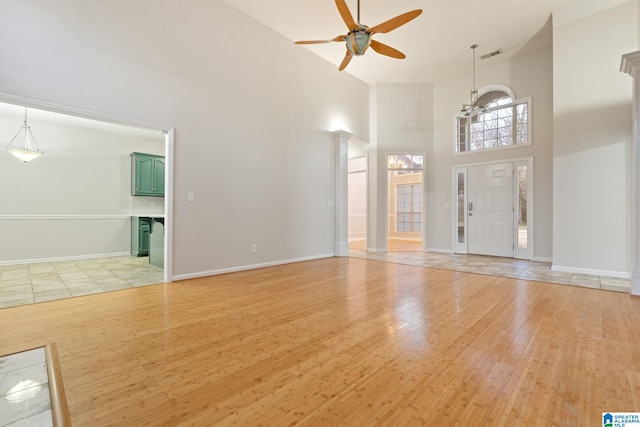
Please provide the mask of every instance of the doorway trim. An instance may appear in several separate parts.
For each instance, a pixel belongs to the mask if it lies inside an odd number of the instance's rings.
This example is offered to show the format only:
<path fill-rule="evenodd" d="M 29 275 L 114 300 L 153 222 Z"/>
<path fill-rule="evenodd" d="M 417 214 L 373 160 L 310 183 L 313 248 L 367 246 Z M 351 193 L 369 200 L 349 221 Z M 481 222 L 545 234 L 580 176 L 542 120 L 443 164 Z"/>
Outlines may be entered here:
<path fill-rule="evenodd" d="M 165 142 L 165 194 L 164 201 L 165 223 L 164 246 L 165 253 L 164 282 L 171 282 L 173 274 L 173 214 L 172 210 L 173 202 L 174 163 L 173 159 L 174 151 L 174 127 L 135 120 L 106 114 L 80 108 L 76 108 L 40 100 L 0 92 L 0 102 L 17 105 L 72 116 L 103 122 L 161 132 L 164 136 Z"/>
<path fill-rule="evenodd" d="M 384 205 L 384 250 L 381 252 L 388 252 L 389 229 L 388 224 L 389 209 L 390 207 L 388 202 L 389 198 L 388 190 L 389 188 L 389 178 L 388 157 L 394 155 L 417 155 L 422 156 L 423 161 L 422 178 L 421 182 L 422 186 L 422 227 L 421 231 L 422 245 L 422 251 L 426 253 L 427 243 L 427 208 L 426 201 L 427 197 L 426 190 L 426 181 L 427 169 L 426 171 L 427 156 L 426 152 L 408 151 L 392 151 L 384 153 Z"/>
<path fill-rule="evenodd" d="M 365 189 L 364 193 L 365 203 L 365 216 L 364 220 L 365 236 L 364 243 L 366 251 L 368 247 L 369 235 L 369 161 L 369 154 L 360 154 L 353 157 L 349 157 L 347 160 L 347 172 L 348 176 L 347 183 L 347 191 L 348 199 L 351 199 L 351 189 L 349 185 L 349 176 L 352 175 L 363 173 L 365 178 Z M 364 159 L 364 169 L 350 170 L 350 164 L 352 160 L 357 160 L 360 159 Z M 348 219 L 347 225 L 348 243 L 349 241 L 349 235 L 351 234 L 350 225 L 350 220 Z M 348 218 L 350 211 L 350 203 L 347 204 Z"/>
<path fill-rule="evenodd" d="M 468 211 L 467 194 L 468 188 L 467 171 L 469 167 L 507 163 L 512 163 L 514 167 L 514 234 L 514 244 L 513 258 L 532 260 L 534 252 L 534 218 L 533 157 L 522 157 L 509 159 L 454 165 L 452 167 L 451 207 L 452 218 L 452 247 L 454 253 L 468 254 Z M 527 245 L 526 249 L 518 247 L 518 210 L 516 209 L 518 200 L 517 169 L 520 166 L 527 166 L 527 200 Z M 463 174 L 462 180 L 463 186 L 463 197 L 460 204 L 458 186 L 459 174 Z M 459 220 L 463 216 L 463 242 L 459 242 Z M 459 206 L 462 206 L 463 214 L 459 216 Z"/>

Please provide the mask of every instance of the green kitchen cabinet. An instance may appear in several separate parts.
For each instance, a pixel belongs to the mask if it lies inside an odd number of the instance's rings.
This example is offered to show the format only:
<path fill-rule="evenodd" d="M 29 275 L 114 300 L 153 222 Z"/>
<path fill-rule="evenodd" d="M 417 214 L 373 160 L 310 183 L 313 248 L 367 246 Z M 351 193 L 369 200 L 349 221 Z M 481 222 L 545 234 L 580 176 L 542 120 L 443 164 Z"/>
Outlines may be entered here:
<path fill-rule="evenodd" d="M 133 152 L 135 153 L 131 153 L 132 165 L 131 194 L 135 196 L 151 196 L 164 197 L 165 183 L 165 157 L 150 154 Z"/>
<path fill-rule="evenodd" d="M 148 217 L 139 217 L 135 216 L 131 218 L 131 255 L 140 257 L 149 255 L 150 236 L 152 219 Z"/>

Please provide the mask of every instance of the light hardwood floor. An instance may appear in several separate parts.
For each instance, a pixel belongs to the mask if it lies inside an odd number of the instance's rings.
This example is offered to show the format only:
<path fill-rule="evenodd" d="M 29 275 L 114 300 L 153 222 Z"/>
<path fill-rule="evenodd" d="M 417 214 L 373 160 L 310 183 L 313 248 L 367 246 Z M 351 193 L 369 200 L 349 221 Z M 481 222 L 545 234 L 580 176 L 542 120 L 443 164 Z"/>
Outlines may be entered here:
<path fill-rule="evenodd" d="M 419 252 L 423 251 L 423 245 L 421 241 L 414 241 L 395 239 L 389 239 L 387 242 L 387 251 L 390 252 Z M 349 248 L 353 250 L 359 250 L 366 251 L 366 240 L 361 240 L 359 241 L 355 241 L 349 242 Z"/>
<path fill-rule="evenodd" d="M 4 309 L 0 311 L 0 355 L 55 341 L 73 426 L 290 425 L 461 425 L 534 425 L 601 426 L 602 411 L 640 411 L 640 298 L 615 292 L 349 258 L 332 258 Z"/>

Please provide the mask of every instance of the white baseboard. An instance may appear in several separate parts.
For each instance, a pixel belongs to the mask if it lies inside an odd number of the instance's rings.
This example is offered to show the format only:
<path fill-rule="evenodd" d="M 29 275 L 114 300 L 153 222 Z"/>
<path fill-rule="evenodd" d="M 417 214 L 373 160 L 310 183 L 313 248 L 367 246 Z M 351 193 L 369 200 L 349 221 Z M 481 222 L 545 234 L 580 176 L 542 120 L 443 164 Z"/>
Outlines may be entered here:
<path fill-rule="evenodd" d="M 533 257 L 532 261 L 538 262 L 551 263 L 552 263 L 552 258 L 544 257 Z"/>
<path fill-rule="evenodd" d="M 333 257 L 336 255 L 332 254 L 324 254 L 320 255 L 307 257 L 276 261 L 264 263 L 240 266 L 221 269 L 198 272 L 185 274 L 175 275 L 172 277 L 172 281 L 183 280 L 204 277 L 249 270 L 280 265 L 295 263 Z"/>
<path fill-rule="evenodd" d="M 120 252 L 116 253 L 84 255 L 61 257 L 31 259 L 0 261 L 0 266 L 6 266 L 24 264 L 32 264 L 48 262 L 52 262 L 69 261 L 85 259 L 105 258 L 110 257 L 131 256 L 131 252 Z"/>
<path fill-rule="evenodd" d="M 553 265 L 551 268 L 552 271 L 555 271 L 569 273 L 591 275 L 602 276 L 620 278 L 627 279 L 631 278 L 631 274 L 627 272 L 590 269 Z"/>
<path fill-rule="evenodd" d="M 633 295 L 640 296 L 640 269 L 636 269 L 632 272 L 631 283 L 631 294 Z"/>
<path fill-rule="evenodd" d="M 367 247 L 366 252 L 375 253 L 386 253 L 387 251 L 386 249 L 372 248 L 368 248 Z"/>
<path fill-rule="evenodd" d="M 334 251 L 335 256 L 339 256 L 340 257 L 349 255 L 349 246 L 347 242 L 343 242 L 339 243 L 334 244 Z"/>

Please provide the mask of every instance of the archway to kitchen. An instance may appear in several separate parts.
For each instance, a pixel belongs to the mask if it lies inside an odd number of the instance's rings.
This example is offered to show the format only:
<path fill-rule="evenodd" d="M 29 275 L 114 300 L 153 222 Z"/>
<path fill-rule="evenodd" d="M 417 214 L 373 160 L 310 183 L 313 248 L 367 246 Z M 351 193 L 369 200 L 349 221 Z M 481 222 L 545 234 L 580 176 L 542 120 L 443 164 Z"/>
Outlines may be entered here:
<path fill-rule="evenodd" d="M 171 276 L 171 225 L 172 175 L 173 130 L 167 127 L 120 118 L 0 93 L 0 133 L 6 145 L 20 128 L 24 119 L 25 106 L 28 113 L 28 123 L 44 156 L 24 164 L 6 152 L 0 156 L 4 177 L 0 190 L 4 202 L 0 210 L 0 230 L 5 243 L 0 250 L 0 308 L 169 281 Z M 132 196 L 132 152 L 155 155 L 163 164 L 162 184 L 164 196 Z M 155 219 L 149 224 L 155 246 L 155 264 L 149 265 L 149 254 L 132 257 L 133 218 L 142 217 Z"/>

